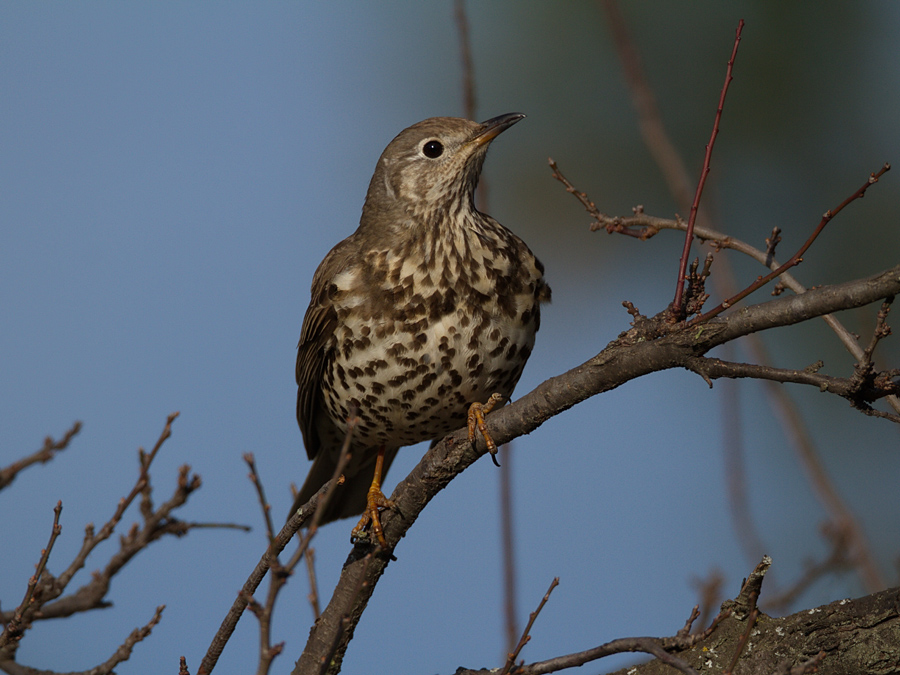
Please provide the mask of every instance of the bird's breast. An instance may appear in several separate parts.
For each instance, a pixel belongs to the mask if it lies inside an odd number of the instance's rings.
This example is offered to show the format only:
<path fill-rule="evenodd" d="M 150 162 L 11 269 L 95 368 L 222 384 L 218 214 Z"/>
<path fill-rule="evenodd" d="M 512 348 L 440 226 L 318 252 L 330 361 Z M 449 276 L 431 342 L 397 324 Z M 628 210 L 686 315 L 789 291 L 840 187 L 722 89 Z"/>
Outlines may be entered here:
<path fill-rule="evenodd" d="M 469 404 L 486 401 L 493 392 L 510 396 L 533 346 L 539 320 L 538 295 L 539 272 L 525 273 L 506 264 L 507 255 L 490 255 L 479 246 L 449 246 L 436 241 L 425 256 L 410 257 L 382 251 L 372 253 L 366 263 L 336 278 L 333 300 L 338 319 L 323 388 L 330 423 L 342 430 L 351 406 L 356 406 L 360 420 L 355 432 L 356 441 L 372 445 L 404 446 L 437 437 L 463 426 Z"/>

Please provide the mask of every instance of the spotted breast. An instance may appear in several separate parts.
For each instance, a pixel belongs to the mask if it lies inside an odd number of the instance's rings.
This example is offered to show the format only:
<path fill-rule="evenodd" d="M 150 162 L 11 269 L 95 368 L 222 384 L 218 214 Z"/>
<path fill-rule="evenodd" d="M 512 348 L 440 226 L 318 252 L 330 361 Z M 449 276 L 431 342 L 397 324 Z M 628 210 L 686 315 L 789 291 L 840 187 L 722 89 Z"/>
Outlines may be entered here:
<path fill-rule="evenodd" d="M 364 510 L 371 469 L 380 448 L 387 468 L 399 447 L 437 438 L 465 425 L 469 404 L 487 401 L 494 392 L 509 398 L 531 353 L 540 321 L 540 303 L 551 298 L 541 264 L 521 239 L 474 206 L 473 195 L 490 140 L 524 116 L 510 113 L 480 124 L 457 118 L 431 118 L 400 132 L 382 154 L 370 184 L 358 230 L 331 250 L 314 275 L 311 301 L 302 330 L 297 360 L 298 419 L 313 466 L 294 507 L 299 507 L 331 476 L 346 433 L 348 417 L 353 409 L 360 418 L 353 435 L 351 464 L 324 520 L 359 514 Z"/>

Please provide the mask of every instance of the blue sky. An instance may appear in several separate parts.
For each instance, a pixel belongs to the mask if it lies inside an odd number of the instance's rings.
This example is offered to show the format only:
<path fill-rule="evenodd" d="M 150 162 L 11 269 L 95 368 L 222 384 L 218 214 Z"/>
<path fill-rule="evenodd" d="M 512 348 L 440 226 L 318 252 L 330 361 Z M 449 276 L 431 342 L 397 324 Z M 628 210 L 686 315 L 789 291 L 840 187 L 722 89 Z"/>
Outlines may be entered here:
<path fill-rule="evenodd" d="M 265 545 L 256 498 L 240 456 L 253 451 L 278 520 L 290 504 L 288 484 L 301 483 L 308 464 L 294 417 L 294 355 L 312 273 L 329 248 L 354 230 L 375 160 L 397 131 L 427 116 L 461 114 L 461 76 L 451 4 L 442 3 L 204 3 L 156 5 L 100 2 L 88 5 L 6 3 L 0 10 L 0 310 L 0 418 L 4 432 L 0 465 L 6 465 L 82 419 L 85 427 L 71 448 L 49 465 L 28 470 L 0 498 L 8 517 L 2 531 L 0 594 L 4 609 L 17 604 L 48 535 L 54 503 L 63 500 L 63 529 L 49 566 L 56 573 L 77 552 L 86 522 L 104 523 L 137 476 L 136 447 L 152 447 L 170 411 L 182 412 L 153 470 L 156 499 L 165 500 L 185 462 L 204 479 L 181 518 L 251 524 L 254 532 L 198 531 L 183 539 L 160 542 L 133 561 L 113 583 L 111 609 L 35 627 L 19 650 L 23 664 L 72 671 L 104 661 L 132 628 L 147 622 L 157 604 L 167 604 L 162 622 L 118 673 L 173 672 L 182 654 L 194 673 L 216 628 Z M 697 599 L 690 580 L 719 568 L 732 595 L 750 568 L 731 523 L 723 475 L 720 384 L 713 390 L 687 373 L 659 373 L 589 401 L 551 421 L 513 447 L 522 622 L 556 575 L 562 578 L 523 655 L 529 661 L 587 648 L 622 635 L 673 633 Z M 544 262 L 555 293 L 519 393 L 587 359 L 628 326 L 623 299 L 652 314 L 669 302 L 680 242 L 661 236 L 645 245 L 587 232 L 588 217 L 549 175 L 548 155 L 607 212 L 625 214 L 638 202 L 656 216 L 676 210 L 641 141 L 603 17 L 593 3 L 477 5 L 470 15 L 481 119 L 518 110 L 530 116 L 494 144 L 486 165 L 491 214 L 522 236 Z M 786 246 L 798 245 L 825 209 L 837 204 L 885 160 L 898 161 L 896 8 L 871 4 L 849 17 L 836 3 L 813 17 L 782 15 L 775 4 L 723 7 L 635 3 L 627 8 L 668 123 L 692 170 L 699 166 L 738 18 L 749 20 L 707 193 L 728 229 L 759 244 L 775 224 L 786 228 Z M 398 548 L 348 651 L 344 673 L 370 672 L 373 657 L 389 672 L 452 672 L 456 668 L 500 665 L 503 640 L 496 469 L 481 460 L 437 498 Z M 896 430 L 817 393 L 796 389 L 828 469 L 863 521 L 887 576 L 898 551 Z M 797 576 L 806 558 L 826 553 L 817 529 L 824 516 L 760 388 L 741 388 L 751 501 L 782 584 Z M 900 206 L 891 174 L 812 251 L 799 276 L 808 284 L 850 279 L 896 263 L 897 233 L 862 231 Z M 840 375 L 853 365 L 819 325 L 787 333 L 770 343 L 779 366 L 802 367 L 822 357 Z M 274 672 L 287 672 L 302 648 L 311 618 L 304 575 L 297 575 L 281 599 L 273 639 L 288 642 Z M 320 592 L 327 595 L 349 550 L 350 522 L 327 526 L 316 543 Z M 255 665 L 256 621 L 247 615 L 220 662 L 219 672 L 246 672 Z M 864 592 L 852 576 L 820 583 L 803 600 L 810 605 Z M 421 458 L 420 448 L 402 451 L 387 481 L 390 487 Z M 117 544 L 110 540 L 89 559 L 85 573 L 100 566 Z M 871 312 L 849 315 L 854 331 L 871 331 Z M 759 270 L 737 265 L 750 280 Z"/>

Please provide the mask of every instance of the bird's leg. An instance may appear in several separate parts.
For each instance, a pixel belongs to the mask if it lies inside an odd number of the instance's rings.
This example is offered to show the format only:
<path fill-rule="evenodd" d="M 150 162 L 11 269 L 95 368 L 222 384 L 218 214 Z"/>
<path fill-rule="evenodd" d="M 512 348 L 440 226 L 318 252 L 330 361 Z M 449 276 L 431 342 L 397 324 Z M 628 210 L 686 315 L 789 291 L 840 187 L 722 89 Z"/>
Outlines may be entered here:
<path fill-rule="evenodd" d="M 467 416 L 468 438 L 469 443 L 475 443 L 475 432 L 477 428 L 485 439 L 486 445 L 494 464 L 499 467 L 496 457 L 498 449 L 496 444 L 489 434 L 485 422 L 485 416 L 504 398 L 500 393 L 493 393 L 485 404 L 477 403 L 472 403 L 469 408 Z"/>
<path fill-rule="evenodd" d="M 381 508 L 390 508 L 394 506 L 394 502 L 386 498 L 381 489 L 381 484 L 385 451 L 384 444 L 378 450 L 373 478 L 367 494 L 367 506 L 359 522 L 351 533 L 351 542 L 355 542 L 371 521 L 373 533 L 382 547 L 387 547 L 380 521 L 379 513 Z"/>

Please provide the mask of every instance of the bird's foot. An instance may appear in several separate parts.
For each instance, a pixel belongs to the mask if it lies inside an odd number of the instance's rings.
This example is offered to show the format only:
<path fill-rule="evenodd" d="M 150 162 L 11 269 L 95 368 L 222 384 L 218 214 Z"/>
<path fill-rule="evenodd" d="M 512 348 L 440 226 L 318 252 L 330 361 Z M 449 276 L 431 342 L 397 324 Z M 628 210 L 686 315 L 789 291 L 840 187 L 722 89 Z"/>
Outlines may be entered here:
<path fill-rule="evenodd" d="M 367 527 L 371 524 L 371 530 L 378 542 L 383 548 L 387 548 L 382 527 L 380 521 L 380 513 L 382 509 L 394 507 L 394 502 L 385 497 L 379 486 L 372 484 L 367 494 L 367 504 L 366 509 L 355 528 L 351 531 L 351 542 L 355 543 L 369 537 L 365 532 Z"/>
<path fill-rule="evenodd" d="M 486 445 L 494 464 L 499 467 L 499 463 L 496 458 L 498 449 L 496 444 L 488 432 L 485 421 L 485 417 L 504 397 L 498 393 L 493 393 L 485 404 L 471 403 L 467 416 L 468 440 L 470 444 L 475 442 L 475 433 L 477 428 L 485 439 Z"/>

